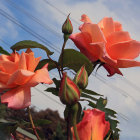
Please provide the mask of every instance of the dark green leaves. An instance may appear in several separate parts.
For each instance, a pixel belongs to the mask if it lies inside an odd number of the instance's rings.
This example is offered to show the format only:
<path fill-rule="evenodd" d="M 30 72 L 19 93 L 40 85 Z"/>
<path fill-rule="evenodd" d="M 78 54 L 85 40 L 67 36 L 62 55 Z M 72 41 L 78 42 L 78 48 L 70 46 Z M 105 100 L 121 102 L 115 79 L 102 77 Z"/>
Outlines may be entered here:
<path fill-rule="evenodd" d="M 63 62 L 63 66 L 73 70 L 76 72 L 77 72 L 84 64 L 87 71 L 88 75 L 90 75 L 93 70 L 93 65 L 86 56 L 79 52 L 73 49 L 65 49 L 64 51 Z M 61 57 L 60 55 L 59 62 L 61 65 Z"/>
<path fill-rule="evenodd" d="M 46 89 L 45 91 L 50 92 L 54 95 L 58 96 L 60 84 L 60 80 L 58 80 L 55 78 L 52 79 L 56 87 L 51 87 Z"/>
<path fill-rule="evenodd" d="M 104 96 L 100 94 L 99 94 L 94 91 L 88 89 L 84 89 L 83 92 L 90 95 L 100 96 Z"/>
<path fill-rule="evenodd" d="M 9 52 L 8 52 L 5 50 L 0 46 L 0 52 L 1 54 L 10 55 Z"/>
<path fill-rule="evenodd" d="M 10 139 L 10 134 L 15 132 L 15 131 L 17 127 L 17 123 L 15 122 L 9 122 L 3 119 L 0 119 L 0 140 L 3 140 Z"/>
<path fill-rule="evenodd" d="M 48 63 L 49 65 L 48 64 L 48 69 L 49 71 L 55 68 L 56 68 L 56 64 L 54 64 L 58 62 L 55 61 L 53 62 L 49 59 L 44 59 L 42 60 L 41 60 L 36 68 L 36 70 L 41 69 L 44 65 Z"/>
<path fill-rule="evenodd" d="M 43 125 L 50 124 L 52 122 L 50 120 L 42 119 L 37 119 L 39 120 L 34 120 L 34 124 L 37 126 L 42 126 Z"/>
<path fill-rule="evenodd" d="M 54 53 L 52 52 L 47 48 L 43 45 L 39 43 L 38 43 L 35 41 L 27 40 L 23 40 L 25 41 L 21 41 L 17 43 L 11 47 L 12 50 L 16 50 L 19 51 L 21 49 L 34 48 L 39 48 L 44 50 L 48 55 L 52 55 Z"/>

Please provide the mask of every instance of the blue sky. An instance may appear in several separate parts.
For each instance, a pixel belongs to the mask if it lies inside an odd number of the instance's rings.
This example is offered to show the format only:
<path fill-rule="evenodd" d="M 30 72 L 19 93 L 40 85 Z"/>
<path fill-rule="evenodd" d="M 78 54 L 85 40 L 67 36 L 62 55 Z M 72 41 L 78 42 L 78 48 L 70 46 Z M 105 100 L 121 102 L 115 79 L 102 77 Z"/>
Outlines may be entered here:
<path fill-rule="evenodd" d="M 51 6 L 44 1 L 46 0 L 13 0 L 13 2 L 19 7 L 15 8 L 7 2 L 11 0 L 0 0 L 0 12 L 4 11 L 29 28 L 31 32 L 36 32 L 39 36 L 44 37 L 43 42 L 35 37 L 31 35 L 4 17 L 0 13 L 0 45 L 10 51 L 9 47 L 15 43 L 22 40 L 34 40 L 44 44 L 50 42 L 53 47 L 60 51 L 62 46 L 63 38 L 61 31 L 61 27 L 67 15 L 71 13 L 70 17 L 71 17 L 74 28 L 74 32 L 78 32 L 78 27 L 80 24 L 80 18 L 82 14 L 87 14 L 91 19 L 94 23 L 98 23 L 102 18 L 106 16 L 110 16 L 114 18 L 114 20 L 121 22 L 124 30 L 128 31 L 133 39 L 140 41 L 140 7 L 139 9 L 140 1 L 138 0 L 81 0 L 77 0 L 75 3 L 75 0 L 48 0 L 48 2 L 54 6 Z M 140 106 L 140 84 L 140 67 L 135 68 L 123 69 L 122 70 L 124 77 L 116 75 L 110 78 L 106 76 L 107 74 L 105 70 L 101 68 L 97 73 L 101 76 L 96 75 L 96 77 L 90 76 L 89 87 L 98 92 L 107 96 L 108 100 L 108 106 L 114 109 L 119 112 L 118 118 L 120 122 L 121 134 L 121 140 L 129 140 L 127 139 L 135 140 L 140 139 L 140 114 L 139 110 Z M 57 104 L 51 100 L 50 101 L 47 97 L 39 93 L 33 88 L 32 104 L 36 105 L 39 108 L 46 109 L 44 108 L 49 107 L 55 110 L 59 110 L 61 116 L 64 108 L 63 105 Z M 35 49 L 35 56 L 42 56 L 42 58 L 45 58 L 45 52 Z M 33 21 L 29 15 L 25 14 L 25 11 L 29 13 L 36 18 L 37 21 L 44 25 L 43 26 Z M 74 44 L 69 40 L 67 47 L 74 48 Z M 46 87 L 40 85 L 36 87 L 43 91 Z M 127 116 L 127 121 L 121 117 L 122 114 Z M 58 53 L 57 53 L 52 58 L 58 59 Z M 60 100 L 52 96 L 49 96 L 52 98 L 58 101 Z M 53 51 L 52 47 L 48 47 L 49 49 Z M 5 41 L 5 43 L 2 42 L 1 39 Z M 126 93 L 127 97 L 123 95 Z M 18 8 L 20 7 L 20 11 Z M 56 8 L 52 7 L 55 6 Z M 140 60 L 140 58 L 137 59 Z"/>

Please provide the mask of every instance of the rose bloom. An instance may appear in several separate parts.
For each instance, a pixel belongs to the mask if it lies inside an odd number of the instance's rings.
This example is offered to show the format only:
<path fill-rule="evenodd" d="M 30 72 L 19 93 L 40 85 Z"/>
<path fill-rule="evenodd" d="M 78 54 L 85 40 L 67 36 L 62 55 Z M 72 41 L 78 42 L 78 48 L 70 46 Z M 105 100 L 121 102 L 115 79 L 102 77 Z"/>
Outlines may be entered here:
<path fill-rule="evenodd" d="M 81 32 L 73 34 L 70 37 L 78 48 L 80 49 L 81 53 L 82 53 L 86 56 L 93 62 L 99 60 L 103 62 L 104 62 L 104 68 L 109 72 L 109 76 L 111 76 L 117 73 L 122 75 L 122 74 L 119 69 L 120 68 L 126 68 L 131 67 L 140 66 L 140 62 L 133 60 L 140 55 L 140 42 L 137 41 L 132 39 L 127 31 L 123 31 L 122 26 L 119 22 L 115 21 L 114 22 L 112 18 L 107 17 L 103 18 L 98 24 L 93 24 L 87 15 L 82 15 L 81 20 L 81 21 L 85 23 L 83 24 L 78 28 Z"/>
<path fill-rule="evenodd" d="M 10 108 L 17 109 L 22 109 L 27 107 L 30 106 L 31 102 L 31 93 L 30 88 L 35 86 L 40 83 L 52 84 L 50 83 L 54 82 L 50 79 L 49 74 L 47 68 L 48 64 L 47 64 L 42 68 L 34 72 L 35 69 L 39 62 L 41 57 L 36 58 L 35 59 L 34 54 L 30 49 L 26 49 L 28 50 L 24 53 L 23 51 L 21 55 L 20 55 L 16 52 L 11 53 L 13 54 L 7 55 L 0 55 L 0 90 L 3 94 L 1 96 L 1 103 L 8 103 L 8 107 Z"/>
<path fill-rule="evenodd" d="M 78 133 L 80 140 L 103 140 L 104 138 L 107 134 L 110 129 L 110 125 L 108 121 L 105 120 L 105 113 L 97 109 L 89 109 L 84 111 L 84 116 L 81 122 L 76 126 L 77 128 Z M 72 130 L 74 140 L 76 140 L 74 134 L 73 127 Z"/>

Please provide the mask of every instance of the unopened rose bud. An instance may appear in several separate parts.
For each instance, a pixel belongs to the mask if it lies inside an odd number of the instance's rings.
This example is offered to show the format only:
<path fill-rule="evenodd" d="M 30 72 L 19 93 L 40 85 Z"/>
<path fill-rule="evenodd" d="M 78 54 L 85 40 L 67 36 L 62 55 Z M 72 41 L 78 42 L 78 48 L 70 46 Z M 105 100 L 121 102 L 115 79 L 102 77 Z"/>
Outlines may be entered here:
<path fill-rule="evenodd" d="M 85 89 L 87 87 L 88 83 L 88 76 L 87 72 L 85 68 L 85 66 L 82 66 L 78 72 L 77 73 L 74 79 L 75 83 L 80 87 L 78 88 Z"/>
<path fill-rule="evenodd" d="M 77 103 L 80 98 L 80 91 L 77 85 L 68 77 L 66 73 L 65 74 L 64 72 L 63 77 L 61 81 L 60 87 L 59 94 L 60 99 L 63 104 L 70 105 Z"/>
<path fill-rule="evenodd" d="M 67 35 L 70 35 L 73 31 L 73 27 L 69 18 L 70 13 L 67 17 L 67 18 L 62 27 L 62 32 Z"/>

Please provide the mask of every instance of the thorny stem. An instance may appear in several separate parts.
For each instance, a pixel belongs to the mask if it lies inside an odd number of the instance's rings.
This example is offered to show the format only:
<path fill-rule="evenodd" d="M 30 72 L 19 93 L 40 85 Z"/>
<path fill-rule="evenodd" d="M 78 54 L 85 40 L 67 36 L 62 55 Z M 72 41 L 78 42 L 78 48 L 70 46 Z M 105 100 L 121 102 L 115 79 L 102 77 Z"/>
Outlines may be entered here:
<path fill-rule="evenodd" d="M 37 139 L 40 140 L 41 140 L 36 130 L 32 117 L 31 112 L 29 107 L 27 107 L 28 113 L 32 127 L 33 130 L 35 135 L 36 135 Z"/>

